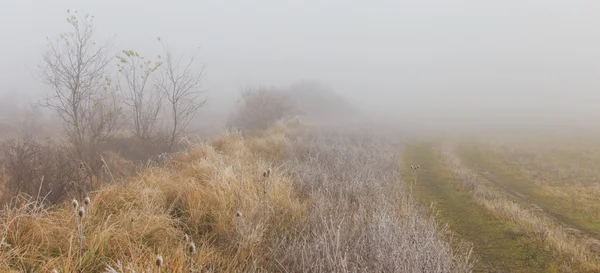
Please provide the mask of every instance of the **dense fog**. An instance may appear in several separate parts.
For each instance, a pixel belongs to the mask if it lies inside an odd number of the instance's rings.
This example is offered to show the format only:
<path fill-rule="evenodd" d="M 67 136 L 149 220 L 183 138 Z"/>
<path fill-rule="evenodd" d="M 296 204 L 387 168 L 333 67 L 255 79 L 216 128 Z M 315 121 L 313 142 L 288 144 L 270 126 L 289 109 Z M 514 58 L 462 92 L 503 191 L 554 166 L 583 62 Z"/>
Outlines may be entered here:
<path fill-rule="evenodd" d="M 161 49 L 156 37 L 160 37 L 178 54 L 198 54 L 199 63 L 206 66 L 202 86 L 209 101 L 196 118 L 214 115 L 221 117 L 230 111 L 243 88 L 255 85 L 276 86 L 284 89 L 306 80 L 320 82 L 366 113 L 376 114 L 381 118 L 434 126 L 475 124 L 491 126 L 505 124 L 588 124 L 598 116 L 600 60 L 600 34 L 595 30 L 600 21 L 600 4 L 592 1 L 462 1 L 277 1 L 84 1 L 28 1 L 5 1 L 0 6 L 2 42 L 0 46 L 0 90 L 4 109 L 18 105 L 15 101 L 34 100 L 49 92 L 49 87 L 40 83 L 36 76 L 48 38 L 52 40 L 70 27 L 65 21 L 67 10 L 94 15 L 98 42 L 112 37 L 115 55 L 124 49 L 133 49 L 146 56 L 155 56 Z"/>

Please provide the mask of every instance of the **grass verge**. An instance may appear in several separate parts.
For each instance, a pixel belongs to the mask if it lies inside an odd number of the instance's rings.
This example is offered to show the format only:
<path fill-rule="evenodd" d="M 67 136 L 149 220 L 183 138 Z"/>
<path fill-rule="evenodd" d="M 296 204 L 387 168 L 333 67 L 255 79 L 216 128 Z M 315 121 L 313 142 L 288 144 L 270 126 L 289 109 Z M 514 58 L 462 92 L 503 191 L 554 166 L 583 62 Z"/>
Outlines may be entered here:
<path fill-rule="evenodd" d="M 446 169 L 439 154 L 435 151 L 435 143 L 414 143 L 405 149 L 404 156 L 406 162 L 413 162 L 422 165 L 417 182 L 414 188 L 414 193 L 423 205 L 434 203 L 436 208 L 439 212 L 438 217 L 441 221 L 448 223 L 451 230 L 467 241 L 472 242 L 477 260 L 474 271 L 513 272 L 555 272 L 562 271 L 560 263 L 550 249 L 536 238 L 513 224 L 491 213 L 476 202 L 470 193 L 460 190 L 461 181 L 452 175 L 450 170 Z"/>
<path fill-rule="evenodd" d="M 458 154 L 465 164 L 477 171 L 482 173 L 486 173 L 488 177 L 500 186 L 518 193 L 523 198 L 538 205 L 554 217 L 566 225 L 577 229 L 596 239 L 600 239 L 600 218 L 596 214 L 584 209 L 586 207 L 576 195 L 560 196 L 547 194 L 546 186 L 544 183 L 536 182 L 536 178 L 526 174 L 525 172 L 520 171 L 521 166 L 513 162 L 509 159 L 497 153 L 491 148 L 479 143 L 473 143 L 469 144 L 463 143 L 459 145 Z M 573 191 L 573 189 L 567 189 L 567 191 Z"/>

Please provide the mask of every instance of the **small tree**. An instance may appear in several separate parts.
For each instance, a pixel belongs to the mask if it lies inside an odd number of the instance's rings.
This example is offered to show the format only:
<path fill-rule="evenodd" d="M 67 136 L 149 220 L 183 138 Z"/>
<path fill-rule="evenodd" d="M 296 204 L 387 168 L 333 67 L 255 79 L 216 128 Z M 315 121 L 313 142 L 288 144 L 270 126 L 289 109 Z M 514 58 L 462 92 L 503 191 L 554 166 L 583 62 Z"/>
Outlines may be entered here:
<path fill-rule="evenodd" d="M 175 141 L 184 133 L 188 125 L 195 116 L 198 110 L 206 104 L 206 99 L 201 99 L 199 96 L 205 92 L 200 90 L 204 67 L 194 68 L 194 63 L 198 55 L 194 55 L 187 61 L 183 61 L 183 56 L 177 59 L 174 58 L 171 52 L 159 37 L 158 39 L 161 44 L 165 55 L 162 67 L 161 74 L 158 84 L 159 89 L 164 93 L 168 101 L 172 120 L 171 127 L 169 131 L 168 141 L 169 149 L 173 150 Z"/>
<path fill-rule="evenodd" d="M 120 75 L 124 82 L 124 84 L 119 83 L 119 89 L 124 99 L 124 103 L 130 110 L 129 117 L 134 133 L 138 138 L 144 141 L 151 139 L 155 131 L 158 118 L 162 104 L 161 96 L 158 90 L 152 88 L 148 83 L 151 79 L 151 75 L 160 67 L 161 63 L 146 59 L 133 50 L 123 50 L 122 55 L 118 55 L 119 62 L 118 66 Z"/>
<path fill-rule="evenodd" d="M 119 114 L 119 110 L 116 100 L 115 94 L 111 88 L 111 82 L 106 70 L 110 62 L 108 53 L 110 48 L 110 40 L 98 45 L 94 40 L 95 31 L 93 16 L 88 15 L 80 16 L 77 12 L 73 13 L 67 11 L 68 15 L 67 21 L 73 29 L 69 32 L 62 33 L 56 41 L 48 41 L 48 49 L 43 57 L 43 63 L 39 66 L 42 81 L 52 87 L 52 93 L 48 95 L 45 101 L 39 105 L 53 109 L 64 123 L 67 137 L 73 145 L 80 160 L 87 161 L 91 165 L 97 154 L 98 144 L 105 140 L 116 127 Z"/>

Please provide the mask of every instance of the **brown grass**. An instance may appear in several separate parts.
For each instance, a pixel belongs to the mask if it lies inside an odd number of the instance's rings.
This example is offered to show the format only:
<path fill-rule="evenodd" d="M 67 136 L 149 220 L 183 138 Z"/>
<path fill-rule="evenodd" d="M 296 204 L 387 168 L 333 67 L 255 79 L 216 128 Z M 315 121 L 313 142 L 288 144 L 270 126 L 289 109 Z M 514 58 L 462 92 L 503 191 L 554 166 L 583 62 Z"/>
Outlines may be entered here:
<path fill-rule="evenodd" d="M 161 269 L 166 272 L 188 271 L 190 263 L 184 259 L 191 256 L 195 270 L 235 272 L 280 271 L 327 271 L 346 272 L 367 271 L 388 272 L 411 271 L 462 272 L 471 270 L 468 252 L 455 250 L 438 235 L 445 230 L 431 217 L 426 217 L 411 199 L 404 197 L 393 148 L 375 140 L 362 143 L 343 136 L 332 138 L 315 136 L 290 140 L 282 128 L 251 138 L 244 138 L 240 133 L 228 132 L 209 142 L 200 143 L 184 152 L 173 154 L 164 167 L 152 167 L 142 171 L 128 182 L 109 185 L 91 194 L 91 202 L 81 223 L 84 232 L 82 256 L 80 258 L 75 214 L 70 202 L 48 207 L 32 198 L 19 196 L 0 213 L 0 272 L 49 272 L 55 268 L 60 272 L 129 272 L 129 267 L 139 273 L 155 268 L 157 256 L 162 256 Z M 184 237 L 187 233 L 197 248 L 194 254 L 185 253 Z M 268 181 L 268 191 L 264 193 L 262 172 L 272 168 Z"/>

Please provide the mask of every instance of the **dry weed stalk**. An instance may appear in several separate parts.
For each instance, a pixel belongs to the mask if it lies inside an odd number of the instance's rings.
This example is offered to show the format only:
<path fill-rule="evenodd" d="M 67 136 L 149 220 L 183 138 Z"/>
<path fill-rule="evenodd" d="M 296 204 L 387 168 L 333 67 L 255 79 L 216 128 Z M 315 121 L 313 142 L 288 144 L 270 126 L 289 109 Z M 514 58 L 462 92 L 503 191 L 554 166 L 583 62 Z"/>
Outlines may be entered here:
<path fill-rule="evenodd" d="M 79 243 L 79 258 L 81 261 L 82 253 L 82 233 L 81 228 L 82 226 L 81 222 L 82 220 L 80 216 L 80 207 L 79 202 L 75 199 L 73 199 L 71 203 L 74 210 L 73 212 L 74 212 L 76 226 Z M 84 214 L 85 212 L 81 213 Z"/>
<path fill-rule="evenodd" d="M 83 239 L 85 238 L 84 231 L 84 219 L 86 216 L 86 207 L 88 208 L 87 213 L 89 213 L 89 209 L 91 205 L 91 200 L 89 196 L 84 199 L 83 205 L 80 205 L 76 199 L 73 199 L 71 203 L 74 210 L 75 219 L 79 245 L 79 251 L 78 249 L 79 257 L 79 262 L 80 264 L 83 258 L 82 254 L 83 250 Z"/>
<path fill-rule="evenodd" d="M 110 176 L 111 178 L 111 182 L 114 183 L 115 181 L 114 177 L 108 166 L 108 165 L 105 160 L 103 156 L 101 154 L 100 157 L 102 164 L 102 170 L 106 171 Z"/>
<path fill-rule="evenodd" d="M 188 248 L 189 253 L 190 257 L 190 273 L 193 272 L 194 268 L 194 255 L 196 252 L 196 247 L 194 242 L 192 241 L 191 241 Z"/>
<path fill-rule="evenodd" d="M 416 185 L 418 180 L 418 172 L 420 168 L 420 165 L 411 165 L 411 168 L 413 177 L 414 185 Z"/>
<path fill-rule="evenodd" d="M 187 256 L 188 258 L 187 251 L 188 245 L 190 241 L 190 238 L 188 234 L 184 234 L 183 241 L 183 255 L 184 255 L 183 259 L 184 267 L 187 262 Z"/>
<path fill-rule="evenodd" d="M 184 234 L 184 238 L 183 239 L 184 245 L 183 254 L 184 256 L 183 267 L 185 267 L 185 265 L 189 263 L 189 268 L 189 272 L 193 272 L 194 268 L 194 255 L 196 252 L 196 247 L 195 243 L 191 240 L 190 236 L 186 234 Z M 189 262 L 188 261 L 189 258 Z"/>
<path fill-rule="evenodd" d="M 263 208 L 264 216 L 265 220 L 267 216 L 267 196 L 268 184 L 268 180 L 271 174 L 271 169 L 270 167 L 267 171 L 263 172 Z"/>

